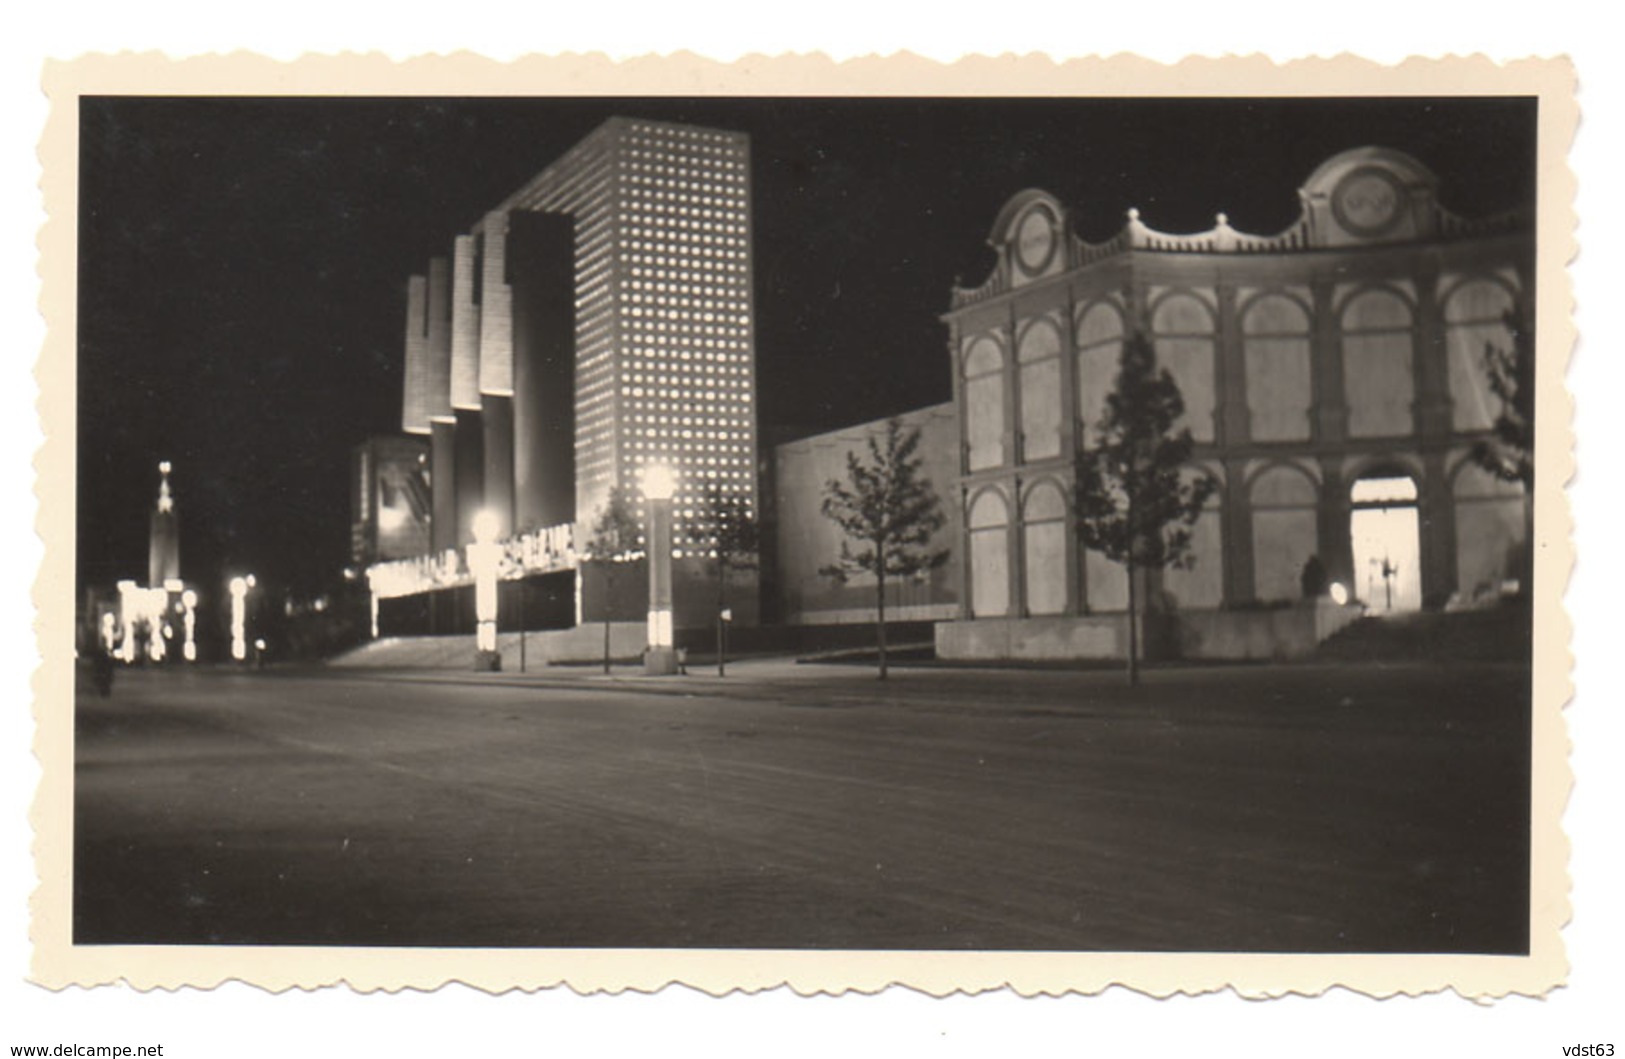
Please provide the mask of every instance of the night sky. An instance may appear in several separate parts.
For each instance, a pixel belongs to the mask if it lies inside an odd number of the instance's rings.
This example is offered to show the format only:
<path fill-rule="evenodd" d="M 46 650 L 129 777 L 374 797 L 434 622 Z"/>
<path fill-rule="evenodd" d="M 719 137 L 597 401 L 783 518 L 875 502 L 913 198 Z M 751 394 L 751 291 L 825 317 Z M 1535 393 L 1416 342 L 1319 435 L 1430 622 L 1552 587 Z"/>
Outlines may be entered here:
<path fill-rule="evenodd" d="M 1239 231 L 1272 234 L 1298 218 L 1297 189 L 1317 164 L 1349 146 L 1382 145 L 1411 152 L 1439 176 L 1441 202 L 1471 218 L 1533 202 L 1534 105 L 1523 101 L 751 100 L 442 100 L 90 98 L 81 101 L 78 572 L 82 585 L 145 577 L 147 529 L 160 459 L 172 459 L 186 579 L 210 586 L 231 572 L 255 571 L 266 584 L 310 592 L 337 577 L 349 554 L 349 449 L 369 435 L 399 431 L 405 282 L 486 212 L 612 114 L 687 122 L 745 131 L 752 137 L 758 378 L 763 436 L 817 432 L 949 399 L 944 326 L 951 284 L 979 285 L 994 262 L 985 240 L 999 207 L 1021 188 L 1043 187 L 1074 208 L 1077 233 L 1094 242 L 1116 233 L 1131 205 L 1153 229 L 1205 231 L 1222 210 Z"/>

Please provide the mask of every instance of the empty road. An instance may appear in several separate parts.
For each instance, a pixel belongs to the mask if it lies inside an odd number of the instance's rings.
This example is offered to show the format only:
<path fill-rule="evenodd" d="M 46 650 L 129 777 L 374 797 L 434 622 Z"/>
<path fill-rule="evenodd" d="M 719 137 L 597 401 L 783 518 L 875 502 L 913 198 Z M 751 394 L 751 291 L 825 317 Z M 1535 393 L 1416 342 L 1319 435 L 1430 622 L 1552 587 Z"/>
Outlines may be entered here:
<path fill-rule="evenodd" d="M 1528 670 L 1520 667 L 1308 666 L 1158 670 L 1132 694 L 1117 673 L 898 669 L 884 686 L 860 667 L 738 663 L 727 678 L 525 677 L 337 671 L 143 671 L 122 673 L 110 700 L 79 690 L 76 730 L 75 940 L 80 943 L 217 943 L 485 946 L 1114 950 L 1521 952 L 1527 943 Z"/>

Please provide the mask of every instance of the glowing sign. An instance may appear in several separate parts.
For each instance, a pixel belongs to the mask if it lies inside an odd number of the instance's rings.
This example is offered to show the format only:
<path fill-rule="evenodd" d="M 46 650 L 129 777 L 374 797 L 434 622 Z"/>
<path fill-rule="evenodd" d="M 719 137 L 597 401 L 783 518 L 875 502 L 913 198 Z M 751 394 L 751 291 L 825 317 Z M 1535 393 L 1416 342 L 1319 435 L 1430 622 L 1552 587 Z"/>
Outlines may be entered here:
<path fill-rule="evenodd" d="M 377 563 L 367 568 L 367 579 L 373 595 L 379 599 L 399 598 L 442 589 L 471 585 L 476 581 L 474 573 L 457 550 L 448 550 L 441 554 Z M 497 569 L 497 580 L 516 580 L 529 575 L 573 569 L 577 562 L 573 522 L 541 529 L 494 545 L 500 552 Z"/>

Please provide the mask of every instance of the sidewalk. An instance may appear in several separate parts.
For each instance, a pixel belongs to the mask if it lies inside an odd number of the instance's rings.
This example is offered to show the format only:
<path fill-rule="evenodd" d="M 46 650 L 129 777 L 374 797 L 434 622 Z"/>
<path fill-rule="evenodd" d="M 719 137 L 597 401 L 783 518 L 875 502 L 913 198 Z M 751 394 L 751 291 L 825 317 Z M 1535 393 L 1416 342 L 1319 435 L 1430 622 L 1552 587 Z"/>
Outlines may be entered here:
<path fill-rule="evenodd" d="M 1347 724 L 1358 714 L 1421 711 L 1439 716 L 1476 713 L 1475 701 L 1497 698 L 1488 692 L 1507 683 L 1501 667 L 1406 663 L 1385 665 L 1347 663 L 1153 668 L 1142 672 L 1142 685 L 1130 689 L 1121 669 L 1031 669 L 907 666 L 892 669 L 888 681 L 878 681 L 875 666 L 850 663 L 802 662 L 786 656 L 729 661 L 725 678 L 716 676 L 715 667 L 690 667 L 687 675 L 645 676 L 637 665 L 616 665 L 607 676 L 599 666 L 555 666 L 527 673 L 436 670 L 343 669 L 323 674 L 343 679 L 463 687 L 555 689 L 616 695 L 659 696 L 797 708 L 902 710 L 1010 717 L 1094 718 L 1110 723 L 1205 725 L 1242 721 L 1289 727 Z"/>

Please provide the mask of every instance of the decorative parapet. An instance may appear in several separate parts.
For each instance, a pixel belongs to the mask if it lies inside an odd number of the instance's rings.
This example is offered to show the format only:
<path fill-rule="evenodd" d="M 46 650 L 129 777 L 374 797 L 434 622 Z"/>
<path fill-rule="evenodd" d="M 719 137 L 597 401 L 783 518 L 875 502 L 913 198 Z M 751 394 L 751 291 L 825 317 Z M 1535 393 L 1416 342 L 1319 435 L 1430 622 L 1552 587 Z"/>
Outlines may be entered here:
<path fill-rule="evenodd" d="M 1519 209 L 1481 219 L 1464 218 L 1438 207 L 1439 234 L 1446 238 L 1473 238 L 1499 235 L 1532 230 L 1534 219 L 1533 210 Z"/>
<path fill-rule="evenodd" d="M 1331 249 L 1344 250 L 1490 237 L 1531 231 L 1533 216 L 1525 209 L 1478 220 L 1467 220 L 1446 210 L 1436 199 L 1437 179 L 1422 163 L 1402 152 L 1375 146 L 1346 150 L 1322 163 L 1299 190 L 1300 217 L 1281 232 L 1262 236 L 1235 230 L 1222 212 L 1209 230 L 1186 234 L 1162 232 L 1143 224 L 1137 209 L 1128 210 L 1123 228 L 1102 243 L 1088 243 L 1071 232 L 1070 211 L 1046 191 L 1028 188 L 1011 197 L 996 217 L 988 242 L 999 258 L 987 281 L 973 289 L 956 285 L 951 289 L 950 312 L 988 301 L 1022 286 L 1132 252 L 1155 254 L 1274 255 Z"/>
<path fill-rule="evenodd" d="M 1167 233 L 1149 227 L 1141 221 L 1138 209 L 1131 208 L 1126 213 L 1126 222 L 1116 235 L 1100 243 L 1091 243 L 1071 234 L 1066 241 L 1068 269 L 1087 266 L 1132 251 L 1160 253 L 1222 253 L 1245 254 L 1280 253 L 1308 249 L 1310 244 L 1307 218 L 1302 218 L 1280 233 L 1264 236 L 1241 232 L 1231 227 L 1224 212 L 1217 215 L 1214 227 L 1204 232 L 1185 234 Z M 977 288 L 953 287 L 951 308 L 958 309 L 991 299 L 1012 289 L 1004 268 L 996 268 L 987 281 Z"/>
<path fill-rule="evenodd" d="M 474 577 L 461 550 L 450 549 L 442 553 L 374 564 L 366 569 L 369 586 L 374 595 L 382 599 L 403 597 L 474 584 Z M 498 580 L 516 580 L 530 575 L 554 572 L 576 568 L 578 557 L 574 542 L 574 525 L 568 523 L 531 532 L 502 542 L 503 554 L 498 567 Z"/>
<path fill-rule="evenodd" d="M 1321 248 L 1313 242 L 1307 215 L 1282 231 L 1271 235 L 1250 234 L 1231 227 L 1226 214 L 1217 213 L 1214 226 L 1206 231 L 1186 234 L 1159 231 L 1142 223 L 1138 209 L 1126 210 L 1126 223 L 1116 235 L 1097 244 L 1072 235 L 1067 242 L 1068 268 L 1083 267 L 1130 252 L 1247 255 L 1292 253 Z M 1441 239 L 1480 238 L 1526 230 L 1533 220 L 1529 210 L 1516 210 L 1482 219 L 1463 218 L 1434 203 L 1435 230 Z M 951 310 L 956 310 L 990 300 L 1012 289 L 1003 270 L 996 268 L 986 281 L 976 288 L 952 287 Z"/>
<path fill-rule="evenodd" d="M 1008 289 L 1008 285 L 996 269 L 986 282 L 975 288 L 964 288 L 957 286 L 951 287 L 951 308 L 958 309 L 984 301 L 1003 293 Z"/>
<path fill-rule="evenodd" d="M 1211 253 L 1278 253 L 1304 249 L 1309 245 L 1306 221 L 1302 218 L 1287 229 L 1274 235 L 1263 236 L 1240 232 L 1230 226 L 1226 213 L 1217 213 L 1214 226 L 1205 232 L 1186 234 L 1165 233 L 1151 228 L 1140 222 L 1138 209 L 1129 209 L 1123 234 L 1127 244 L 1124 249 L 1147 250 L 1156 252 Z M 1121 235 L 1114 243 L 1124 241 Z"/>

